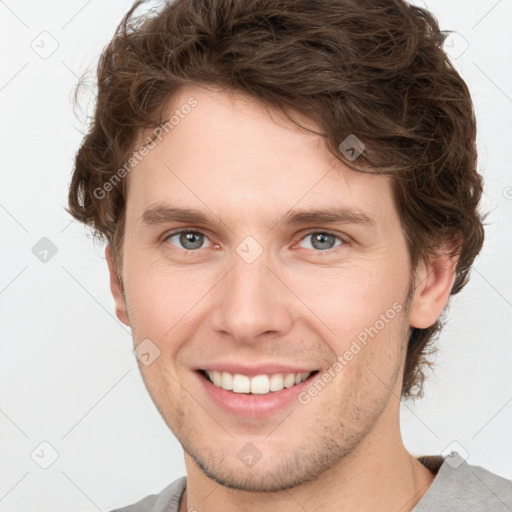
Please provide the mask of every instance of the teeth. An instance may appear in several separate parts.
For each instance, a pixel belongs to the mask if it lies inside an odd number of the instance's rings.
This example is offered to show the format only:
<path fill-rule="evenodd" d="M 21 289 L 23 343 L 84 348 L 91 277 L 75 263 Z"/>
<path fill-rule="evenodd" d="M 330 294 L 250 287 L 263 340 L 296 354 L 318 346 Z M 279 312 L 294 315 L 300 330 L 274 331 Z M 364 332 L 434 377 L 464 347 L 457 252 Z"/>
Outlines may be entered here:
<path fill-rule="evenodd" d="M 233 391 L 237 393 L 250 393 L 251 389 L 251 380 L 247 376 L 239 374 L 234 374 L 233 379 Z"/>
<path fill-rule="evenodd" d="M 284 379 L 284 387 L 288 388 L 292 387 L 295 383 L 295 374 L 287 374 L 285 378 Z"/>
<path fill-rule="evenodd" d="M 222 376 L 221 372 L 215 371 L 213 373 L 213 376 L 209 377 L 213 380 L 213 383 L 217 386 L 221 386 Z"/>
<path fill-rule="evenodd" d="M 218 383 L 214 383 L 218 386 L 221 387 L 226 390 L 232 390 L 233 388 L 233 375 L 227 372 L 222 372 L 222 376 Z"/>
<path fill-rule="evenodd" d="M 231 390 L 236 393 L 248 393 L 264 395 L 273 392 L 279 391 L 285 388 L 289 388 L 304 381 L 310 376 L 311 372 L 306 372 L 294 374 L 293 373 L 287 374 L 258 375 L 251 378 L 241 374 L 232 374 L 228 372 L 220 372 L 215 370 L 213 371 L 208 371 L 207 374 L 214 385 L 226 390 Z"/>
<path fill-rule="evenodd" d="M 281 374 L 275 374 L 273 375 L 272 375 L 269 381 L 269 387 L 270 391 L 278 391 L 283 389 L 284 387 L 284 382 L 283 375 Z"/>

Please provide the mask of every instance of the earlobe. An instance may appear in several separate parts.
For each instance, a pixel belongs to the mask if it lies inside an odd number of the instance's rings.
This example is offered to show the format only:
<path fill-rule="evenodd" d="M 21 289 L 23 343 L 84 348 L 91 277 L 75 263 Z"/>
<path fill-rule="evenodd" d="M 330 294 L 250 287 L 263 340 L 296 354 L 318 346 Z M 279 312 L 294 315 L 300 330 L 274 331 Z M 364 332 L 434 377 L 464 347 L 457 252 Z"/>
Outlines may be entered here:
<path fill-rule="evenodd" d="M 123 290 L 123 286 L 115 269 L 111 248 L 110 244 L 107 244 L 105 251 L 105 255 L 109 269 L 110 279 L 110 288 L 115 304 L 115 310 L 117 318 L 123 323 L 128 326 L 130 326 L 125 303 Z"/>
<path fill-rule="evenodd" d="M 411 308 L 410 319 L 411 327 L 423 329 L 431 326 L 437 321 L 448 301 L 456 276 L 455 272 L 458 259 L 446 254 L 432 256 L 427 264 L 423 263 L 418 270 L 416 274 L 415 287 L 415 291 Z"/>

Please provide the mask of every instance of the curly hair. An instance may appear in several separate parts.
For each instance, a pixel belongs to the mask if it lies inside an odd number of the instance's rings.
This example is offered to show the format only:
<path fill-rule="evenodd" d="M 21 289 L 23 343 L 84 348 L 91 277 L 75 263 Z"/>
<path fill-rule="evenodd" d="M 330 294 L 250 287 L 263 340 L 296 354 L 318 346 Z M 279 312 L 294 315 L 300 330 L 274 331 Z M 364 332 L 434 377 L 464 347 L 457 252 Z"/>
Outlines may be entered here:
<path fill-rule="evenodd" d="M 117 273 L 121 276 L 127 180 L 111 181 L 133 155 L 142 130 L 161 125 L 166 105 L 176 91 L 186 85 L 217 85 L 249 95 L 267 106 L 279 109 L 294 123 L 312 132 L 293 119 L 292 112 L 299 112 L 315 122 L 331 153 L 354 171 L 382 174 L 392 177 L 393 192 L 413 267 L 441 249 L 446 241 L 456 242 L 452 255 L 457 258 L 456 278 L 450 294 L 457 294 L 467 282 L 471 266 L 484 241 L 483 221 L 478 209 L 483 181 L 476 168 L 476 120 L 469 90 L 441 47 L 449 32 L 440 31 L 437 19 L 427 10 L 399 0 L 176 0 L 137 16 L 135 12 L 145 0 L 139 0 L 125 15 L 109 44 L 103 50 L 97 69 L 97 98 L 93 120 L 76 155 L 66 211 L 76 219 L 92 228 L 93 235 L 110 243 Z M 401 395 L 407 398 L 421 397 L 432 345 L 441 327 L 440 320 L 427 329 L 411 329 Z M 366 146 L 362 154 L 352 161 L 340 149 L 340 143 L 353 134 Z"/>

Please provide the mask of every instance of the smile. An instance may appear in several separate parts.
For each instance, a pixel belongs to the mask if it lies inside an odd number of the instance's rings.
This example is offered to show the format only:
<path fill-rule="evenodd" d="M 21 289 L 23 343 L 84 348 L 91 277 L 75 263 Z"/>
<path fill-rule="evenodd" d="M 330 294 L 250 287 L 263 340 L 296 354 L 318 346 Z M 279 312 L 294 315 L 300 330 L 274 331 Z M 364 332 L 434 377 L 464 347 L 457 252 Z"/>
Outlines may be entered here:
<path fill-rule="evenodd" d="M 269 375 L 265 374 L 258 375 L 251 377 L 237 373 L 233 374 L 226 371 L 204 371 L 200 372 L 209 379 L 215 386 L 235 393 L 264 395 L 273 392 L 277 392 L 286 388 L 290 388 L 303 382 L 314 372 L 290 373 L 286 374 L 282 373 L 277 373 Z"/>

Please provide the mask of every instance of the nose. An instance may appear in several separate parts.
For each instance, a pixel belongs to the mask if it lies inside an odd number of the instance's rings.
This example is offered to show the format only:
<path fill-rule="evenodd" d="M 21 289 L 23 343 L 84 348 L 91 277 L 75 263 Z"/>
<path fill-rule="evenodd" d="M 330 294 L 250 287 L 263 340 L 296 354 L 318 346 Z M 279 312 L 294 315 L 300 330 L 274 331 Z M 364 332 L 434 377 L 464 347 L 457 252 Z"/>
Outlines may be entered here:
<path fill-rule="evenodd" d="M 212 316 L 212 327 L 217 331 L 229 334 L 237 343 L 252 344 L 271 334 L 280 336 L 286 334 L 290 330 L 292 325 L 291 301 L 294 296 L 283 281 L 285 281 L 274 268 L 270 268 L 269 262 L 265 252 L 250 264 L 242 258 L 235 254 L 233 260 L 233 266 L 223 281 L 223 285 L 219 287 L 217 305 Z"/>

